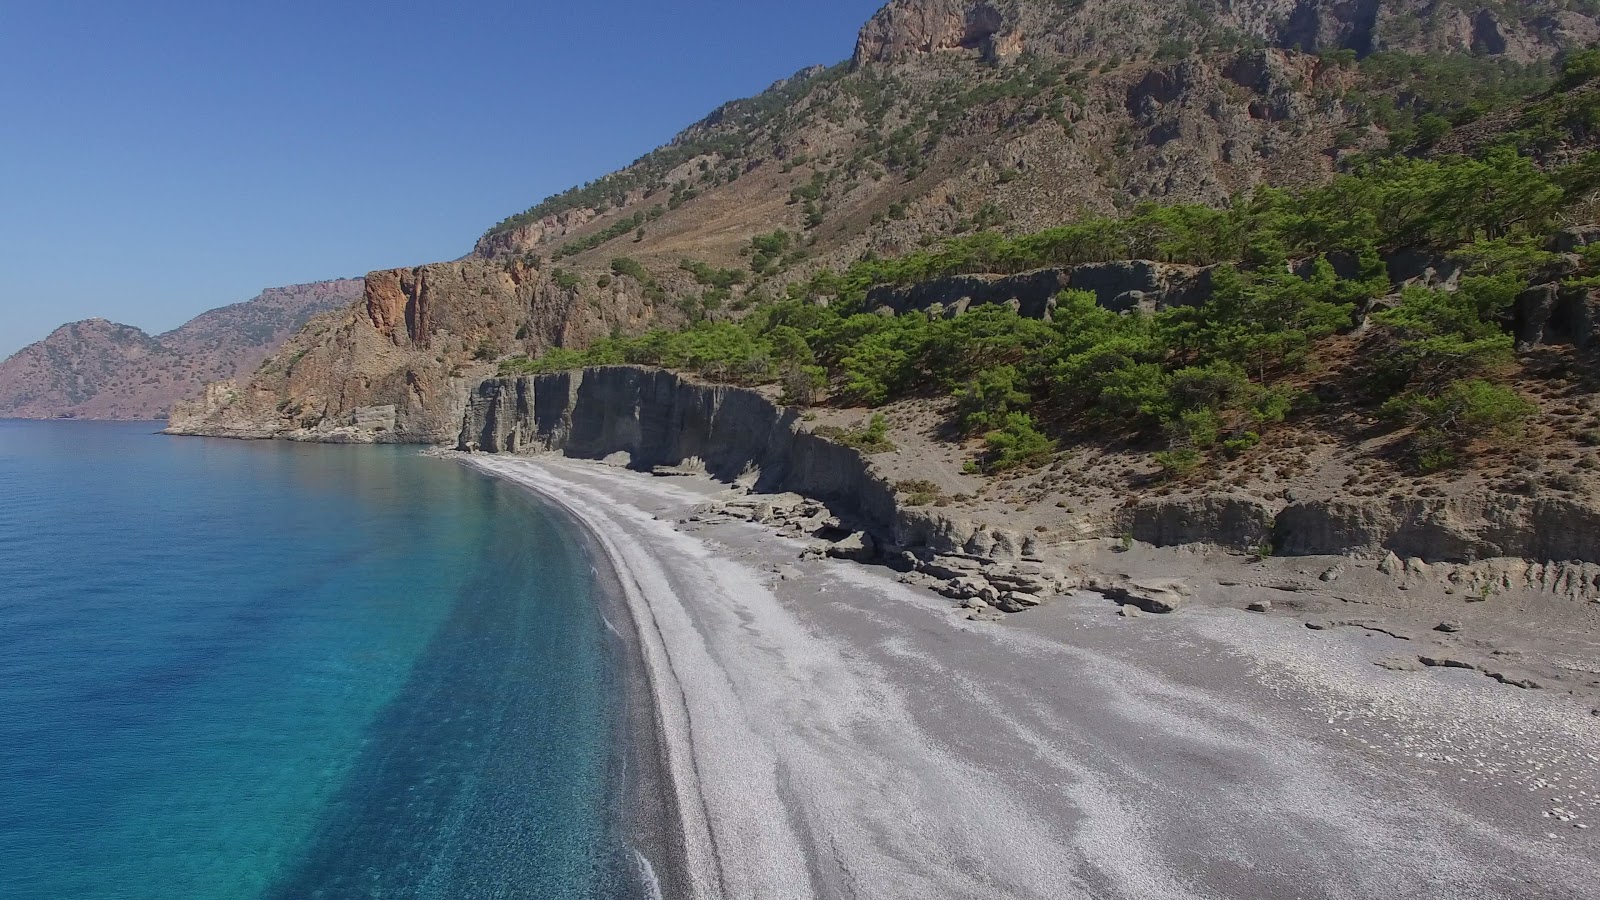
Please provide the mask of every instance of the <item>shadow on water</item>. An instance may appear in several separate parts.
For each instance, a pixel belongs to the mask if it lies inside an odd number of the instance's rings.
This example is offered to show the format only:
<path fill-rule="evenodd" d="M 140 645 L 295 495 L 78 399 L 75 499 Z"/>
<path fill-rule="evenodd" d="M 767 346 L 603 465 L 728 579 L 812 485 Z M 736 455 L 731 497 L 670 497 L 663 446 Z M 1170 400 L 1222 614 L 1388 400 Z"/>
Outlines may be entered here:
<path fill-rule="evenodd" d="M 494 523 L 448 615 L 408 677 L 404 688 L 370 726 L 363 751 L 349 778 L 329 803 L 304 852 L 265 896 L 274 900 L 313 898 L 623 898 L 637 895 L 610 807 L 619 757 L 616 739 L 620 687 L 593 598 L 594 582 L 580 542 L 553 517 L 510 489 L 495 489 L 487 497 Z"/>

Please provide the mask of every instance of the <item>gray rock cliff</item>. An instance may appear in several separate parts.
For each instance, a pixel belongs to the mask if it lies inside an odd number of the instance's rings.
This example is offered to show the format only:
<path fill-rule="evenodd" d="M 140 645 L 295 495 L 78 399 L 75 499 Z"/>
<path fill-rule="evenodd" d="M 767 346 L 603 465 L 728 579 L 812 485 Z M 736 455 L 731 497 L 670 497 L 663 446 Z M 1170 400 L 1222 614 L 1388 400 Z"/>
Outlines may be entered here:
<path fill-rule="evenodd" d="M 808 432 L 797 410 L 779 406 L 755 390 L 693 382 L 669 371 L 627 366 L 609 366 L 562 373 L 485 380 L 469 395 L 457 449 L 496 453 L 559 451 L 576 458 L 599 459 L 626 452 L 634 469 L 649 470 L 696 464 L 715 479 L 742 482 L 763 493 L 796 493 L 822 501 L 849 528 L 870 532 L 890 562 L 901 559 L 911 568 L 935 555 L 964 555 L 997 561 L 1039 556 L 1048 536 L 1023 534 L 992 523 L 958 518 L 940 510 L 899 504 L 893 487 L 861 452 Z M 1600 563 L 1600 509 L 1577 500 L 1487 493 L 1471 498 L 1339 498 L 1273 502 L 1225 493 L 1153 498 L 1129 506 L 1089 538 L 1124 535 L 1153 546 L 1201 544 L 1246 552 L 1269 546 L 1279 555 L 1392 555 L 1429 562 L 1469 563 L 1494 558 Z"/>

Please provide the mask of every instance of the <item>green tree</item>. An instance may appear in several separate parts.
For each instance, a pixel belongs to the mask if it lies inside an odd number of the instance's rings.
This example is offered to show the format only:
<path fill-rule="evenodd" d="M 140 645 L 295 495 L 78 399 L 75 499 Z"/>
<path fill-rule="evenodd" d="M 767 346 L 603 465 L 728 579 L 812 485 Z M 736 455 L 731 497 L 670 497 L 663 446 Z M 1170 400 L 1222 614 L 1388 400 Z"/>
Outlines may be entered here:
<path fill-rule="evenodd" d="M 1031 416 L 1021 412 L 1012 412 L 1007 414 L 1001 426 L 985 435 L 985 443 L 989 451 L 983 466 L 988 471 L 995 472 L 1044 462 L 1055 452 L 1056 443 L 1038 430 Z"/>

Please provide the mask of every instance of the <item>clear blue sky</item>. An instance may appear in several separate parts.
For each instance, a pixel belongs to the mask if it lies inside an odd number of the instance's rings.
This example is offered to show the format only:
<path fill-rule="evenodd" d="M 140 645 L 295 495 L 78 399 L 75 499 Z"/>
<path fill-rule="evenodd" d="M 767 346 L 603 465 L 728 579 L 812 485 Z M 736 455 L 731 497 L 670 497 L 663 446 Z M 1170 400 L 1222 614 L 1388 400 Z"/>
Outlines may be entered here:
<path fill-rule="evenodd" d="M 71 320 L 99 315 L 160 333 L 209 308 L 249 298 L 263 288 L 459 257 L 488 226 L 544 197 L 627 164 L 726 100 L 751 94 L 807 65 L 847 59 L 857 30 L 883 0 L 829 0 L 823 4 L 749 0 L 510 2 L 106 2 L 0 0 L 0 358 Z"/>

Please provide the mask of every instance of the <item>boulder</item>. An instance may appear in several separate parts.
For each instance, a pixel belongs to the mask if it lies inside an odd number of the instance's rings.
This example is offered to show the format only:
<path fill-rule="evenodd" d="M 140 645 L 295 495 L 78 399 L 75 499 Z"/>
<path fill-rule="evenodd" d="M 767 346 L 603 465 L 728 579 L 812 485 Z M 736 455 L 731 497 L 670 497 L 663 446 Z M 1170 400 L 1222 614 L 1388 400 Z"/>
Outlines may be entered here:
<path fill-rule="evenodd" d="M 1000 594 L 993 605 L 1004 612 L 1015 613 L 1038 605 L 1040 601 L 1037 597 L 1012 591 L 1007 591 Z"/>
<path fill-rule="evenodd" d="M 852 533 L 840 540 L 829 545 L 826 549 L 827 555 L 834 558 L 858 561 L 869 561 L 876 556 L 876 544 L 872 537 L 865 532 L 858 531 Z"/>
<path fill-rule="evenodd" d="M 1175 612 L 1186 602 L 1191 593 L 1189 586 L 1182 580 L 1160 578 L 1123 581 L 1092 587 L 1103 595 L 1124 605 L 1133 605 L 1147 612 L 1162 614 Z"/>

